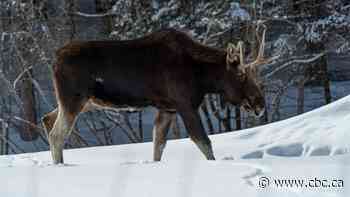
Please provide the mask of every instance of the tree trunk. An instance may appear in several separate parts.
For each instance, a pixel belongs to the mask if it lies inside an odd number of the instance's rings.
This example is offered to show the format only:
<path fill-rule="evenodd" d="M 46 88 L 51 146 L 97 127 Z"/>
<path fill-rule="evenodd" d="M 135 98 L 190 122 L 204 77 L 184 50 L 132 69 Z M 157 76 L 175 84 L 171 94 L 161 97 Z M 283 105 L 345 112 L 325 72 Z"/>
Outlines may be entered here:
<path fill-rule="evenodd" d="M 259 49 L 259 41 L 256 34 L 261 32 L 257 32 L 257 28 L 256 24 L 251 22 L 251 21 L 247 21 L 246 24 L 246 30 L 247 32 L 241 35 L 244 38 L 242 39 L 248 41 L 250 44 L 250 53 L 253 59 L 257 57 Z M 248 127 L 252 127 L 258 125 L 259 125 L 260 121 L 256 116 L 250 113 L 247 114 L 247 118 L 245 121 L 245 125 Z M 253 21 L 257 21 L 257 11 L 256 4 L 255 0 L 254 3 L 251 3 L 248 9 L 248 10 Z M 259 74 L 260 73 L 256 74 L 259 75 Z"/>
<path fill-rule="evenodd" d="M 76 9 L 75 8 L 75 0 L 65 0 L 65 4 L 67 12 L 68 19 L 67 23 L 68 23 L 69 34 L 69 38 L 70 40 L 74 40 L 76 33 L 76 26 L 74 18 L 74 13 Z"/>
<path fill-rule="evenodd" d="M 144 141 L 143 124 L 143 121 L 142 116 L 143 118 L 142 114 L 143 114 L 141 110 L 139 113 L 138 111 L 138 125 L 139 135 L 142 142 Z"/>
<path fill-rule="evenodd" d="M 321 67 L 323 75 L 323 81 L 324 91 L 325 103 L 327 104 L 331 103 L 332 98 L 331 93 L 330 84 L 330 80 L 328 74 L 328 62 L 327 57 L 326 55 L 322 57 L 321 63 Z"/>
<path fill-rule="evenodd" d="M 323 81 L 324 91 L 325 102 L 326 104 L 330 103 L 332 98 L 331 95 L 330 84 L 330 80 L 328 76 L 328 62 L 327 55 L 325 55 L 321 58 L 320 62 L 321 76 L 321 80 Z M 312 5 L 312 9 L 310 9 L 310 14 L 315 18 L 323 17 L 327 14 L 324 3 L 324 0 L 314 0 L 309 4 Z M 326 49 L 324 42 L 320 41 L 322 42 L 311 44 L 311 50 L 320 51 L 325 51 Z"/>
<path fill-rule="evenodd" d="M 23 107 L 23 118 L 27 121 L 34 124 L 35 125 L 37 121 L 36 110 L 36 104 L 34 90 L 31 78 L 33 75 L 31 71 L 28 71 L 29 73 L 25 79 L 23 80 L 23 84 L 21 87 L 20 91 L 20 95 L 22 99 Z M 33 126 L 29 124 L 25 123 L 24 123 L 23 127 L 23 131 L 20 132 L 21 139 L 25 141 L 31 141 L 36 140 L 39 136 L 39 134 Z"/>
<path fill-rule="evenodd" d="M 214 129 L 213 124 L 210 118 L 210 115 L 207 104 L 207 99 L 209 98 L 205 98 L 203 104 L 201 106 L 202 112 L 203 110 L 204 117 L 205 117 L 208 128 L 208 130 L 209 134 L 213 134 L 214 133 Z"/>
<path fill-rule="evenodd" d="M 239 107 L 235 107 L 235 114 L 236 126 L 236 130 L 238 130 L 242 129 L 241 120 L 241 112 Z"/>
<path fill-rule="evenodd" d="M 8 137 L 8 130 L 6 122 L 2 121 L 0 121 L 0 155 L 7 155 L 8 153 L 8 145 L 7 141 Z"/>
<path fill-rule="evenodd" d="M 232 130 L 231 119 L 231 109 L 228 105 L 227 108 L 225 121 L 227 122 L 225 122 L 226 132 L 228 132 Z"/>
<path fill-rule="evenodd" d="M 113 5 L 112 4 L 110 1 L 106 0 L 95 0 L 96 9 L 96 13 L 106 13 L 111 10 Z M 107 15 L 109 16 L 106 16 L 101 19 L 102 21 L 103 26 L 101 32 L 102 33 L 108 36 L 112 32 L 113 28 L 113 18 L 111 15 Z"/>
<path fill-rule="evenodd" d="M 171 124 L 171 128 L 173 132 L 175 140 L 176 139 L 180 139 L 181 137 L 180 129 L 177 115 L 175 115 L 174 120 L 172 120 Z"/>
<path fill-rule="evenodd" d="M 298 87 L 297 96 L 297 114 L 302 114 L 304 111 L 304 89 L 305 81 L 303 80 L 302 79 L 299 83 L 297 89 Z"/>
<path fill-rule="evenodd" d="M 268 115 L 267 107 L 267 103 L 265 100 L 265 109 L 263 117 L 261 117 L 259 122 L 261 126 L 262 125 L 267 124 L 269 122 Z"/>

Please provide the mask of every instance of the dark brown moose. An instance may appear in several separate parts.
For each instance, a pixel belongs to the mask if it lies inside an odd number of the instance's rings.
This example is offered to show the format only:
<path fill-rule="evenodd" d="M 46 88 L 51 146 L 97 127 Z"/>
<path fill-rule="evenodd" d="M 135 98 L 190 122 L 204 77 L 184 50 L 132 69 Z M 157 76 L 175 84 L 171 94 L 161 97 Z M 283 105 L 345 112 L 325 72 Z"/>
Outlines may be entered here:
<path fill-rule="evenodd" d="M 265 29 L 261 41 L 259 53 L 257 60 L 249 64 L 243 64 L 242 43 L 235 45 L 229 44 L 226 50 L 220 50 L 200 44 L 183 32 L 172 29 L 165 29 L 134 40 L 116 41 L 100 41 L 72 42 L 57 51 L 57 61 L 53 67 L 53 78 L 58 108 L 44 116 L 43 123 L 48 136 L 52 156 L 54 164 L 63 163 L 64 138 L 69 135 L 79 113 L 88 111 L 95 107 L 116 108 L 129 106 L 136 107 L 154 106 L 159 110 L 156 116 L 154 128 L 154 161 L 160 161 L 166 142 L 166 137 L 171 121 L 177 113 L 182 117 L 185 126 L 190 137 L 209 161 L 215 159 L 210 141 L 202 125 L 198 109 L 206 93 L 219 93 L 223 95 L 226 101 L 234 105 L 241 105 L 247 110 L 260 114 L 264 111 L 264 97 L 258 84 L 254 68 L 263 61 Z"/>

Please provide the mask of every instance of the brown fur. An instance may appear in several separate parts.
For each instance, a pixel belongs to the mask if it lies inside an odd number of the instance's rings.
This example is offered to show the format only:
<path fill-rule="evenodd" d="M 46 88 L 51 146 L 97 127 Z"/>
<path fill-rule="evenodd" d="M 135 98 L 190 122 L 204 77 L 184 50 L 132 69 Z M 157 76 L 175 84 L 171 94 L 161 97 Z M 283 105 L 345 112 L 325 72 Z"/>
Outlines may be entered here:
<path fill-rule="evenodd" d="M 168 29 L 159 31 L 138 39 L 125 41 L 102 41 L 72 42 L 57 51 L 57 62 L 54 66 L 54 79 L 55 91 L 59 105 L 58 111 L 62 110 L 62 117 L 57 118 L 57 111 L 49 114 L 43 119 L 48 132 L 54 129 L 49 135 L 50 145 L 56 143 L 55 135 L 65 135 L 70 132 L 62 132 L 63 129 L 70 130 L 74 121 L 79 113 L 88 109 L 87 105 L 93 104 L 105 107 L 123 107 L 128 106 L 137 107 L 154 106 L 161 110 L 160 114 L 155 123 L 157 125 L 165 124 L 165 129 L 160 129 L 162 133 L 167 131 L 170 115 L 166 115 L 166 111 L 175 110 L 181 115 L 191 139 L 195 142 L 208 159 L 214 159 L 210 141 L 204 130 L 197 110 L 202 101 L 205 94 L 210 93 L 222 93 L 228 102 L 237 105 L 244 103 L 250 108 L 259 111 L 264 107 L 264 99 L 255 77 L 246 72 L 242 73 L 238 62 L 232 62 L 228 70 L 226 66 L 226 51 L 205 46 L 193 40 L 186 34 L 173 29 Z M 64 158 L 59 155 L 54 157 L 55 163 L 62 163 Z M 60 141 L 56 147 L 49 147 L 56 150 L 62 146 Z M 163 118 L 166 123 L 159 121 Z M 57 120 L 54 127 L 53 120 Z"/>

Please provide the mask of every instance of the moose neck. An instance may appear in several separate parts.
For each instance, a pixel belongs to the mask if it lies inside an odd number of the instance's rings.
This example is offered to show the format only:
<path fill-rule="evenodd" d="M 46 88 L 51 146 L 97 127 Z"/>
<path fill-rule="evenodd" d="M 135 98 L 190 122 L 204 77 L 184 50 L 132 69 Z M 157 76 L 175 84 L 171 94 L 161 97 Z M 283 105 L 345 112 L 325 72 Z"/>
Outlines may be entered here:
<path fill-rule="evenodd" d="M 200 74 L 200 78 L 201 88 L 205 93 L 222 93 L 224 89 L 224 78 L 227 71 L 226 68 L 226 52 L 222 51 L 219 51 L 222 53 L 218 53 L 215 57 L 211 57 L 210 61 L 206 61 L 206 59 L 196 62 L 201 65 L 200 66 L 202 71 Z"/>
<path fill-rule="evenodd" d="M 216 48 L 204 45 L 200 43 L 191 40 L 189 41 L 183 41 L 182 44 L 194 63 L 196 68 L 196 76 L 198 76 L 198 80 L 200 84 L 200 90 L 203 95 L 209 93 L 219 93 L 223 92 L 224 86 L 224 77 L 227 71 L 226 68 L 226 56 L 227 54 L 225 50 L 216 49 Z"/>

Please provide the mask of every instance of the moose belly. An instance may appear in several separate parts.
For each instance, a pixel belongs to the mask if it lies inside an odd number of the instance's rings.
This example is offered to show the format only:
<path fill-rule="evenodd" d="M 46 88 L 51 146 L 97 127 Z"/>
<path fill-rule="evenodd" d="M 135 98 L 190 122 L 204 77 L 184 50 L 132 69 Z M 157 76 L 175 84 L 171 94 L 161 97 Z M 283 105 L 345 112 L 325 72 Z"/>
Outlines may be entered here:
<path fill-rule="evenodd" d="M 93 93 L 91 96 L 90 100 L 95 104 L 100 106 L 118 108 L 136 107 L 137 108 L 141 107 L 145 107 L 152 104 L 150 100 L 146 98 L 145 93 L 138 88 L 133 88 L 129 86 L 117 86 L 113 84 L 103 83 L 96 83 Z"/>
<path fill-rule="evenodd" d="M 126 111 L 133 112 L 138 111 L 144 106 L 134 106 L 123 104 L 125 105 L 119 104 L 117 105 L 108 101 L 102 100 L 95 97 L 91 97 L 88 102 L 85 106 L 83 110 L 83 112 L 86 112 L 95 109 L 108 109 L 120 111 Z"/>
<path fill-rule="evenodd" d="M 166 91 L 162 91 L 162 88 L 150 81 L 141 78 L 131 77 L 127 78 L 123 76 L 119 75 L 113 78 L 111 77 L 107 77 L 103 80 L 96 80 L 94 88 L 91 97 L 93 102 L 97 104 L 102 106 L 106 106 L 116 108 L 125 108 L 130 107 L 139 108 L 148 106 L 152 106 L 156 107 L 160 109 L 175 109 L 175 102 L 167 95 Z"/>

